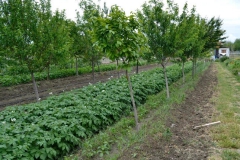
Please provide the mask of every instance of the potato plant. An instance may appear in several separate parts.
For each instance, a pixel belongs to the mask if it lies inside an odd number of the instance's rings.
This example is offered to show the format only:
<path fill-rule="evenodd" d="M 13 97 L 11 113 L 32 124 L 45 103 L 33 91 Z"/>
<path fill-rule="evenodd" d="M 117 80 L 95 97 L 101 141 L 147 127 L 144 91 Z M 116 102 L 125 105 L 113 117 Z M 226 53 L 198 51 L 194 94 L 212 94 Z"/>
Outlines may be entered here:
<path fill-rule="evenodd" d="M 90 85 L 80 89 L 67 92 L 57 96 L 52 96 L 38 103 L 33 103 L 25 105 L 8 107 L 0 113 L 0 159 L 8 160 L 13 159 L 55 159 L 61 157 L 69 152 L 77 146 L 81 146 L 83 140 L 94 135 L 95 134 L 116 122 L 122 117 L 129 114 L 132 108 L 128 88 L 128 84 L 124 78 L 113 79 L 105 83 L 90 84 Z M 155 94 L 162 90 L 165 87 L 163 70 L 158 68 L 132 76 L 132 78 L 134 93 L 137 105 L 144 103 L 148 95 Z M 178 80 L 181 76 L 181 68 L 177 65 L 173 65 L 167 68 L 170 84 Z M 187 64 L 185 67 L 185 72 L 189 72 L 191 69 L 191 64 Z"/>
<path fill-rule="evenodd" d="M 0 86 L 11 86 L 19 84 L 27 83 L 31 82 L 31 76 L 28 74 L 10 74 L 4 73 L 2 76 L 0 73 Z M 50 72 L 49 78 L 52 79 L 62 78 L 66 77 L 73 76 L 76 74 L 75 71 L 76 70 L 72 68 L 70 69 L 61 69 Z M 115 64 L 107 64 L 105 65 L 101 65 L 100 67 L 100 71 L 109 71 L 117 69 Z M 38 81 L 47 79 L 47 72 L 37 72 L 35 75 L 35 79 Z M 78 73 L 81 74 L 91 73 L 92 71 L 92 70 L 90 66 L 86 66 L 88 67 L 83 67 L 78 69 Z M 144 65 L 147 63 L 143 61 L 143 62 L 140 63 L 140 65 Z M 95 67 L 95 71 L 98 72 L 99 72 L 98 67 Z M 137 64 L 133 63 L 132 66 Z"/>

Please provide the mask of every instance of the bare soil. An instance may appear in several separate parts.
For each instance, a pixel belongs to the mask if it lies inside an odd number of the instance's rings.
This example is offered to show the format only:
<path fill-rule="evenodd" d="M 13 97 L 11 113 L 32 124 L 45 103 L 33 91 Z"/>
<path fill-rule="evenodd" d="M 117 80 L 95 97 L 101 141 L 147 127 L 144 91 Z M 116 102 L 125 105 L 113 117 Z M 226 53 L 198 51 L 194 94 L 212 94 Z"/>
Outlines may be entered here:
<path fill-rule="evenodd" d="M 194 130 L 193 127 L 211 122 L 211 118 L 213 113 L 213 105 L 210 100 L 214 92 L 214 88 L 217 84 L 217 76 L 216 78 L 217 71 L 213 63 L 204 73 L 201 78 L 194 90 L 188 93 L 184 103 L 177 105 L 175 105 L 171 111 L 171 115 L 168 119 L 166 123 L 166 127 L 169 128 L 169 133 L 171 136 L 169 139 L 163 136 L 162 133 L 158 133 L 155 135 L 148 136 L 145 141 L 141 143 L 136 146 L 132 146 L 125 150 L 121 157 L 118 159 L 123 160 L 137 159 L 146 160 L 204 160 L 208 158 L 211 154 L 211 148 L 213 145 L 211 138 L 209 134 L 209 127 L 204 127 Z M 159 119 L 156 116 L 155 120 Z"/>
<path fill-rule="evenodd" d="M 108 80 L 112 75 L 114 77 L 112 78 L 117 78 L 118 74 L 119 73 L 115 70 L 111 71 L 95 73 L 95 81 L 93 82 L 92 74 L 85 74 L 77 76 L 74 76 L 63 78 L 52 80 L 39 81 L 37 82 L 39 93 L 41 100 L 46 99 L 50 94 L 48 93 L 52 93 L 55 95 L 59 94 L 63 92 L 68 91 L 86 86 L 90 83 L 104 82 Z M 22 84 L 14 86 L 8 87 L 0 87 L 0 110 L 3 110 L 6 106 L 15 105 L 25 104 L 27 103 L 36 102 L 36 100 L 34 92 L 32 83 L 27 83 L 29 84 Z M 154 64 L 149 64 L 151 65 L 139 66 L 139 72 L 155 68 L 158 65 Z M 121 70 L 119 75 L 124 75 L 125 71 Z M 136 71 L 135 66 L 132 71 L 132 75 Z"/>

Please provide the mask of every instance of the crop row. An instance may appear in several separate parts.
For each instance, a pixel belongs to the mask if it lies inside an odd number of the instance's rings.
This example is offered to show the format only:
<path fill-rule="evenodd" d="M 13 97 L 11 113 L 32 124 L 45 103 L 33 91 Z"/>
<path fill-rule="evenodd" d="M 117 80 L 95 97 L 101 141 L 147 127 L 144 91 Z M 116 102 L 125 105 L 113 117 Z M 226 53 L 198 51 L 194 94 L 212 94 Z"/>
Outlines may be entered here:
<path fill-rule="evenodd" d="M 52 96 L 47 99 L 40 102 L 16 107 L 9 107 L 0 113 L 0 159 L 55 159 L 62 156 L 70 151 L 75 147 L 81 145 L 82 140 L 92 136 L 108 126 L 119 120 L 123 116 L 129 114 L 132 108 L 127 81 L 124 77 L 119 79 L 113 79 L 105 83 L 98 83 L 94 85 L 91 84 L 81 89 L 62 94 L 58 96 Z M 137 105 L 144 102 L 148 95 L 157 93 L 165 87 L 164 75 L 162 69 L 158 68 L 132 76 L 131 80 L 133 84 L 134 95 Z M 173 65 L 167 68 L 168 79 L 170 84 L 177 80 L 181 77 L 181 68 L 177 65 Z M 185 67 L 185 72 L 191 71 L 191 65 L 189 62 Z"/>
<path fill-rule="evenodd" d="M 25 74 L 21 74 L 5 75 L 0 75 L 0 86 L 10 86 L 24 83 L 28 83 L 31 82 L 31 75 L 26 73 Z M 50 79 L 54 79 L 67 77 L 76 75 L 76 72 L 74 68 L 70 68 L 72 69 L 61 69 L 55 70 L 50 72 L 49 77 Z M 106 64 L 104 65 L 100 65 L 100 71 L 106 71 L 115 70 L 116 68 L 116 64 Z M 48 75 L 47 76 L 47 72 L 38 72 L 34 74 L 37 81 L 44 80 L 46 80 Z M 81 74 L 90 73 L 92 72 L 92 68 L 89 66 L 85 67 L 82 67 L 78 69 L 78 73 Z M 139 64 L 141 65 L 145 65 L 147 63 L 143 61 Z M 100 72 L 99 71 L 98 67 L 95 67 L 95 71 L 98 72 Z M 28 72 L 26 68 L 24 72 Z M 135 65 L 137 64 L 133 64 L 131 65 Z"/>

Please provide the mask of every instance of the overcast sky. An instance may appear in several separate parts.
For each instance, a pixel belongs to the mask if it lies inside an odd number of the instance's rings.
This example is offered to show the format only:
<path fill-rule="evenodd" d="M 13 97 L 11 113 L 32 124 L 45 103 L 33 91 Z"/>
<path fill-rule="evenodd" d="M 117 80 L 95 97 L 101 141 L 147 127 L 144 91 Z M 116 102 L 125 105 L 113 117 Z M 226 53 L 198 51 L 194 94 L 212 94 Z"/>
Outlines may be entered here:
<path fill-rule="evenodd" d="M 216 17 L 220 17 L 223 21 L 223 29 L 226 30 L 226 35 L 224 36 L 228 36 L 227 40 L 229 40 L 233 42 L 236 38 L 240 38 L 240 0 L 185 0 L 174 0 L 174 2 L 178 4 L 181 9 L 186 1 L 188 4 L 190 9 L 194 4 L 196 7 L 197 13 L 198 13 L 203 17 L 211 18 L 215 16 Z M 79 10 L 78 4 L 81 0 L 51 0 L 52 2 L 52 8 L 54 12 L 57 8 L 61 10 L 65 9 L 66 14 L 67 18 L 69 18 L 75 20 L 76 14 L 76 10 Z M 101 0 L 100 2 L 97 0 L 93 0 L 96 4 L 100 4 L 101 5 L 105 2 L 106 2 L 108 7 L 112 5 L 116 4 L 124 9 L 127 14 L 137 9 L 141 9 L 141 5 L 147 0 Z"/>

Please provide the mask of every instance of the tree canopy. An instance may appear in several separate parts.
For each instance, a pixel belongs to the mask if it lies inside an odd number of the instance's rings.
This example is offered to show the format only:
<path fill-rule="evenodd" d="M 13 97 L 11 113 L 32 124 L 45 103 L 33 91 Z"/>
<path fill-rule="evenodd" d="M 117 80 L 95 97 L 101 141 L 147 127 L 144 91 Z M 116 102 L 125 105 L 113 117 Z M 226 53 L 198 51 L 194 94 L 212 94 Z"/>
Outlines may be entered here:
<path fill-rule="evenodd" d="M 64 54 L 68 48 L 68 42 L 69 42 L 67 29 L 64 24 L 65 16 L 63 12 L 56 11 L 53 15 L 50 6 L 50 0 L 41 0 L 39 3 L 33 0 L 8 0 L 6 1 L 0 1 L 0 21 L 2 27 L 0 31 L 0 48 L 2 54 L 9 59 L 13 59 L 17 64 L 26 65 L 29 72 L 32 76 L 36 98 L 39 99 L 39 97 L 36 85 L 34 78 L 34 72 L 41 71 L 45 68 L 49 66 L 50 63 L 56 63 L 60 61 L 64 60 Z"/>
<path fill-rule="evenodd" d="M 121 58 L 123 61 L 123 66 L 128 68 L 130 63 L 136 61 L 139 56 L 140 48 L 146 43 L 146 39 L 144 35 L 140 32 L 139 28 L 140 26 L 135 16 L 132 13 L 130 16 L 126 16 L 124 11 L 115 5 L 111 7 L 109 15 L 105 17 L 97 17 L 92 21 L 94 21 L 93 26 L 93 33 L 92 31 L 94 45 L 99 47 L 102 51 L 106 53 L 108 57 L 112 60 L 118 60 Z M 136 127 L 138 131 L 138 117 L 133 94 L 131 81 L 127 69 L 126 71 L 126 76 L 128 81 L 131 98 L 134 112 Z"/>
<path fill-rule="evenodd" d="M 197 14 L 196 8 L 189 9 L 186 3 L 181 14 L 178 5 L 171 0 L 167 0 L 166 4 L 160 0 L 150 0 L 142 5 L 142 7 L 137 13 L 133 13 L 127 16 L 124 11 L 115 5 L 108 9 L 105 2 L 103 9 L 91 0 L 83 0 L 79 2 L 79 7 L 83 12 L 77 14 L 77 21 L 67 19 L 64 11 L 52 11 L 50 0 L 0 0 L 0 67 L 3 68 L 9 66 L 24 66 L 29 74 L 31 74 L 34 82 L 34 73 L 47 69 L 50 70 L 51 66 L 63 64 L 69 61 L 76 61 L 76 74 L 78 74 L 78 59 L 81 58 L 86 63 L 91 64 L 94 78 L 94 67 L 103 56 L 106 56 L 112 60 L 117 60 L 122 59 L 125 66 L 128 67 L 130 62 L 138 60 L 143 57 L 150 59 L 155 59 L 161 64 L 164 69 L 170 58 L 178 58 L 183 64 L 190 59 L 195 62 L 199 58 L 204 57 L 209 50 L 216 47 L 220 41 L 223 41 L 225 32 L 222 28 L 223 21 L 219 18 L 212 17 L 211 19 L 203 18 Z M 234 50 L 240 50 L 239 39 L 234 42 Z M 35 88 L 37 94 L 36 83 Z"/>

